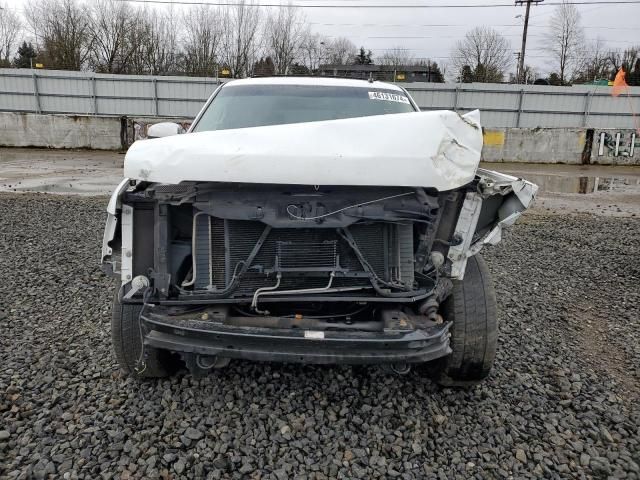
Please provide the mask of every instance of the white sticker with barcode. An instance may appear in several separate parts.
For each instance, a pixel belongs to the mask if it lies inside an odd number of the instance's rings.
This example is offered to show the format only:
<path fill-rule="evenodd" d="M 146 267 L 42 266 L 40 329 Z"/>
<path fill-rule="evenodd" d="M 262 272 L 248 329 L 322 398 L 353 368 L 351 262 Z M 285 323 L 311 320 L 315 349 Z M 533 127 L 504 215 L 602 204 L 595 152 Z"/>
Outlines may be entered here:
<path fill-rule="evenodd" d="M 375 100 L 379 100 L 396 102 L 401 103 L 410 104 L 409 100 L 406 96 L 402 95 L 389 93 L 385 92 L 375 91 L 369 91 L 368 94 L 370 99 Z"/>
<path fill-rule="evenodd" d="M 318 331 L 306 330 L 304 333 L 304 337 L 310 339 L 324 339 L 324 332 L 322 331 Z"/>

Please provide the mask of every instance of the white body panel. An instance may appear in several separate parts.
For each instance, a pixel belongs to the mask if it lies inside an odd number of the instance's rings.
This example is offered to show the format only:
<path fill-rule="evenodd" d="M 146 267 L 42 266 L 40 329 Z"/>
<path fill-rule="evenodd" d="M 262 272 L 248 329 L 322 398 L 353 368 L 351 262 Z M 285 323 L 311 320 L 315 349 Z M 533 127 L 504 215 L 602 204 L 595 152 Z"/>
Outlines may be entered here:
<path fill-rule="evenodd" d="M 450 111 L 433 111 L 396 114 L 304 123 L 203 132 L 135 142 L 125 156 L 124 176 L 133 179 L 173 184 L 190 181 L 325 185 L 413 186 L 430 187 L 443 191 L 457 188 L 473 180 L 479 162 L 482 145 L 482 134 L 477 111 L 462 116 Z"/>

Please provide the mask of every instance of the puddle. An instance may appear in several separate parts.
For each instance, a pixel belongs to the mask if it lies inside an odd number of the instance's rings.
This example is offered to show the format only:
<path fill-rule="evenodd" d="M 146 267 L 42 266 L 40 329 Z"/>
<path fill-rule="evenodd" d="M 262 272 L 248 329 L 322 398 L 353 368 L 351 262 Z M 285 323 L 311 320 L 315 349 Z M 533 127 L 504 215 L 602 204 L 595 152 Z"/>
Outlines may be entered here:
<path fill-rule="evenodd" d="M 522 173 L 518 176 L 537 184 L 542 192 L 565 193 L 592 194 L 598 192 L 607 192 L 631 194 L 635 193 L 640 195 L 640 177 L 631 176 L 627 177 L 622 176 L 618 177 L 592 176 L 569 176 L 546 174 L 534 174 Z"/>

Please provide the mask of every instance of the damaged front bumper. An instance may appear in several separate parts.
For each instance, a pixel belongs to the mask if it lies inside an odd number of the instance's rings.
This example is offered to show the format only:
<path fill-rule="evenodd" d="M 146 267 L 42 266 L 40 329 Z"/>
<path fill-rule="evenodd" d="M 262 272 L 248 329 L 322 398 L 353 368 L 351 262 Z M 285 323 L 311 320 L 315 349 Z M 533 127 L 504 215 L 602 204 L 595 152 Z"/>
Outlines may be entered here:
<path fill-rule="evenodd" d="M 363 364 L 416 363 L 431 361 L 449 354 L 450 323 L 440 323 L 430 322 L 418 316 L 406 315 L 401 312 L 389 312 L 384 320 L 370 322 L 366 325 L 371 331 L 362 330 L 363 325 L 329 330 L 312 330 L 305 328 L 291 328 L 296 323 L 302 327 L 313 326 L 315 320 L 280 317 L 260 317 L 260 324 L 273 326 L 258 326 L 251 318 L 223 316 L 219 319 L 216 311 L 208 310 L 187 314 L 172 314 L 170 307 L 146 305 L 141 314 L 141 326 L 145 345 L 180 353 L 259 361 L 272 361 L 315 364 Z"/>

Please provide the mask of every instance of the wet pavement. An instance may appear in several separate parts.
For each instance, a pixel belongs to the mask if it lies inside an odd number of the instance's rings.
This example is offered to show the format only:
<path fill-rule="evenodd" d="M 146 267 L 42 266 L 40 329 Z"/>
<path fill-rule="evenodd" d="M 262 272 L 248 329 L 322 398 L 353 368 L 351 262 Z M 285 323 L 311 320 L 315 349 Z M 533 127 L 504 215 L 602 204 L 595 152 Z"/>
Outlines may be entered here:
<path fill-rule="evenodd" d="M 580 212 L 619 216 L 640 216 L 640 166 L 560 165 L 549 165 L 510 163 L 483 163 L 482 167 L 524 178 L 540 185 L 540 192 L 536 207 L 553 213 Z M 58 150 L 15 148 L 0 148 L 0 192 L 41 192 L 61 194 L 98 195 L 109 194 L 121 179 L 124 155 L 116 152 L 81 150 Z"/>
<path fill-rule="evenodd" d="M 60 150 L 17 148 L 0 148 L 0 192 L 42 192 L 64 194 L 100 195 L 109 194 L 122 178 L 124 154 L 113 152 L 82 150 Z"/>
<path fill-rule="evenodd" d="M 483 163 L 483 167 L 522 177 L 539 185 L 541 192 L 556 193 L 592 194 L 597 192 L 640 193 L 640 167 L 625 166 L 575 165 L 547 165 L 500 163 Z"/>
<path fill-rule="evenodd" d="M 482 167 L 524 178 L 537 184 L 540 188 L 535 207 L 551 213 L 590 213 L 609 216 L 640 216 L 640 166 L 571 165 L 550 165 L 507 163 L 483 163 Z"/>

